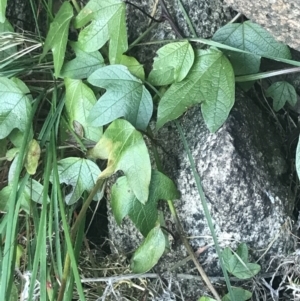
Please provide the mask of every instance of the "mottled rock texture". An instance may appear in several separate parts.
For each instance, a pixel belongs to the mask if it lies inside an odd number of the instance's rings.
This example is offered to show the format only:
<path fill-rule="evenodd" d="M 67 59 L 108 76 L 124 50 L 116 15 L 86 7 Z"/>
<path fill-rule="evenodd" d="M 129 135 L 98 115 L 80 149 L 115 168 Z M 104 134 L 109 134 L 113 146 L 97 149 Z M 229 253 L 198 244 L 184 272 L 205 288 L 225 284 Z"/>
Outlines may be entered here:
<path fill-rule="evenodd" d="M 292 0 L 265 0 L 259 1 L 237 0 L 225 0 L 225 2 L 237 11 L 242 13 L 251 20 L 261 25 L 266 29 L 271 32 L 276 39 L 286 44 L 295 49 L 300 50 L 300 46 L 299 35 L 300 25 L 299 21 L 300 17 L 300 1 L 298 0 L 290 1 Z"/>
<path fill-rule="evenodd" d="M 221 129 L 215 134 L 209 133 L 203 121 L 199 107 L 190 110 L 181 120 L 191 150 L 203 183 L 203 187 L 216 230 L 219 241 L 222 247 L 229 245 L 234 248 L 241 242 L 246 242 L 251 249 L 250 253 L 257 259 L 264 254 L 263 258 L 260 262 L 265 270 L 271 256 L 288 252 L 292 244 L 286 228 L 293 205 L 293 199 L 289 192 L 287 170 L 284 153 L 281 148 L 284 143 L 276 130 L 275 126 L 261 110 L 251 99 L 238 90 L 236 96 L 236 103 L 227 121 Z M 179 137 L 175 128 L 170 123 L 159 132 L 157 137 L 164 150 L 162 152 L 167 173 L 176 183 L 182 195 L 175 203 L 180 219 L 194 249 L 212 243 L 211 235 L 206 223 L 201 204 L 188 160 Z M 211 36 L 231 15 L 226 13 L 220 1 L 185 1 L 186 9 L 195 16 L 200 16 L 209 12 L 207 22 L 203 19 L 199 20 L 197 31 L 200 36 L 205 37 Z M 110 215 L 110 234 L 117 247 L 124 251 L 131 251 L 142 241 L 142 236 L 137 233 L 129 220 L 124 221 L 123 229 L 119 229 Z M 186 256 L 185 248 L 177 245 L 172 251 L 163 258 L 156 269 L 162 271 L 166 270 Z M 220 270 L 213 245 L 201 258 L 209 275 L 220 275 Z M 149 39 L 167 38 L 174 34 L 167 24 L 156 30 Z M 129 15 L 129 32 L 134 35 L 132 28 L 140 28 L 137 22 L 143 22 L 136 17 L 132 19 L 132 11 Z M 188 36 L 187 29 L 178 18 L 179 13 L 173 15 L 181 30 Z M 165 212 L 167 220 L 171 220 L 168 211 L 162 202 L 161 207 Z M 190 272 L 189 267 L 184 266 L 181 271 Z M 148 45 L 143 51 L 154 51 Z M 214 15 L 217 6 L 220 13 Z M 208 10 L 209 5 L 213 5 L 214 9 Z M 188 9 L 189 4 L 194 5 Z M 208 27 L 210 21 L 212 28 Z"/>

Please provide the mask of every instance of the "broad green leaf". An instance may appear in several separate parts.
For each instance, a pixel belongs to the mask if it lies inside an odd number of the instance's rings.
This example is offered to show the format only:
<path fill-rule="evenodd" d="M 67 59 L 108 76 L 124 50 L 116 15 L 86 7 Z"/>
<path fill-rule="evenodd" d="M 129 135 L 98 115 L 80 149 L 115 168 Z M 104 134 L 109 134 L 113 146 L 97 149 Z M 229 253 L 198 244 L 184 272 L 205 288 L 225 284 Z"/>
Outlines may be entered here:
<path fill-rule="evenodd" d="M 122 55 L 121 57 L 120 64 L 126 66 L 130 72 L 131 74 L 140 79 L 143 80 L 145 79 L 145 74 L 143 65 L 142 65 L 133 57 L 125 55 Z"/>
<path fill-rule="evenodd" d="M 253 55 L 228 51 L 226 51 L 234 69 L 236 75 L 250 74 L 259 72 L 260 62 L 260 57 L 265 55 L 289 59 L 291 58 L 291 54 L 289 48 L 285 45 L 275 40 L 270 33 L 263 28 L 261 26 L 250 21 L 247 21 L 243 23 L 230 23 L 217 30 L 212 39 L 217 42 L 233 47 L 253 53 Z"/>
<path fill-rule="evenodd" d="M 175 82 L 179 82 L 183 80 L 187 75 L 194 62 L 194 51 L 188 41 L 171 43 L 170 43 L 160 48 L 157 52 L 158 56 L 154 58 L 153 70 L 150 73 L 148 79 L 152 85 L 158 86 L 162 86 L 171 84 Z"/>
<path fill-rule="evenodd" d="M 162 97 L 158 107 L 158 113 L 157 128 L 160 128 L 167 122 L 175 119 L 185 112 L 190 107 L 198 103 L 201 103 L 202 112 L 205 123 L 211 132 L 215 132 L 225 122 L 234 103 L 235 84 L 233 71 L 230 63 L 223 53 L 213 48 L 206 50 L 201 50 L 196 53 L 195 61 L 190 71 L 185 79 L 178 83 L 173 84 Z"/>
<path fill-rule="evenodd" d="M 179 198 L 179 194 L 173 181 L 171 180 L 163 174 L 155 170 L 152 170 L 150 186 L 149 187 L 149 197 L 145 205 L 138 201 L 133 192 L 130 188 L 126 177 L 120 177 L 113 186 L 111 192 L 111 204 L 113 213 L 117 223 L 120 225 L 124 217 L 128 215 L 145 238 L 149 232 L 155 225 L 158 219 L 158 215 L 157 204 L 158 200 L 172 200 Z"/>
<path fill-rule="evenodd" d="M 42 203 L 42 199 L 43 193 L 44 188 L 42 184 L 33 179 L 30 179 L 26 184 L 25 189 L 21 195 L 20 194 L 21 202 L 21 209 L 25 211 L 25 212 L 29 214 L 31 213 L 30 204 L 30 200 L 40 204 Z M 0 210 L 7 211 L 9 206 L 8 201 L 10 195 L 12 191 L 12 187 L 13 186 L 9 185 L 5 187 L 0 191 Z M 50 198 L 48 197 L 47 196 L 47 200 L 48 204 L 50 202 Z"/>
<path fill-rule="evenodd" d="M 286 101 L 290 103 L 291 106 L 295 106 L 295 105 L 297 101 L 297 94 L 294 87 L 290 84 L 287 82 L 283 81 L 279 81 L 272 84 L 266 91 L 266 96 L 269 97 L 273 98 L 273 107 L 274 111 L 278 111 L 283 108 L 284 104 L 285 105 Z"/>
<path fill-rule="evenodd" d="M 8 58 L 10 56 L 17 52 L 17 46 L 15 45 L 10 45 L 12 44 L 11 41 L 7 40 L 7 43 L 4 39 L 4 41 L 2 41 L 0 48 L 0 61 L 1 61 Z M 0 35 L 3 33 L 15 32 L 13 28 L 7 19 L 6 19 L 4 23 L 0 23 Z M 0 5 L 1 7 L 1 4 Z M 1 2 L 1 0 L 0 1 Z"/>
<path fill-rule="evenodd" d="M 18 128 L 22 132 L 24 131 L 30 114 L 31 107 L 30 100 L 29 96 L 25 95 L 18 85 L 11 80 L 10 79 L 1 77 L 0 80 L 0 139 L 7 137 L 14 128 Z"/>
<path fill-rule="evenodd" d="M 202 296 L 202 297 L 197 300 L 199 301 L 217 301 L 214 299 L 206 296 Z"/>
<path fill-rule="evenodd" d="M 144 273 L 151 269 L 158 261 L 163 254 L 165 249 L 165 240 L 164 235 L 161 229 L 157 226 L 151 230 L 148 234 L 146 238 L 141 245 L 135 252 L 131 260 L 131 267 L 134 273 Z"/>
<path fill-rule="evenodd" d="M 40 157 L 41 151 L 39 143 L 34 139 L 33 139 L 29 142 L 28 149 L 25 161 L 25 166 L 26 170 L 30 175 L 34 175 L 38 166 L 38 162 Z"/>
<path fill-rule="evenodd" d="M 104 66 L 104 60 L 100 52 L 98 51 L 88 53 L 80 49 L 78 46 L 74 45 L 73 47 L 76 54 L 76 58 L 64 64 L 61 71 L 61 77 L 66 77 L 74 79 L 82 79 L 86 78 L 98 69 Z"/>
<path fill-rule="evenodd" d="M 26 185 L 25 190 L 25 191 L 27 198 L 37 203 L 42 204 L 42 202 L 44 187 L 42 184 L 37 181 L 33 179 L 29 179 Z M 48 195 L 47 200 L 47 202 L 50 203 L 50 199 Z"/>
<path fill-rule="evenodd" d="M 109 58 L 110 64 L 115 64 L 120 63 L 122 54 L 128 49 L 125 15 L 125 2 L 118 0 L 108 0 L 104 1 L 94 0 L 90 0 L 78 15 L 75 20 L 75 27 L 80 28 L 92 22 L 82 30 L 79 35 L 78 42 L 80 46 L 84 51 L 91 52 L 98 50 L 109 40 Z"/>
<path fill-rule="evenodd" d="M 42 59 L 51 48 L 53 54 L 55 75 L 57 77 L 59 76 L 64 60 L 65 55 L 69 29 L 70 22 L 73 16 L 73 10 L 72 5 L 68 2 L 64 2 L 60 8 L 52 23 L 50 25 L 50 29 L 47 35 L 43 50 Z"/>
<path fill-rule="evenodd" d="M 130 123 L 125 120 L 115 120 L 106 130 L 101 138 L 94 148 L 89 151 L 88 155 L 94 159 L 108 159 L 107 168 L 101 173 L 100 178 L 107 178 L 117 171 L 122 170 L 127 178 L 128 184 L 139 201 L 145 204 L 148 199 L 151 174 L 151 165 L 148 150 L 141 133 L 136 130 Z"/>
<path fill-rule="evenodd" d="M 242 288 L 237 288 L 233 287 L 232 290 L 233 295 L 234 297 L 234 301 L 244 301 L 248 300 L 252 297 L 252 293 L 249 291 Z M 222 299 L 222 301 L 232 301 L 228 292 Z"/>
<path fill-rule="evenodd" d="M 4 23 L 6 18 L 5 17 L 7 2 L 7 0 L 0 0 L 0 23 Z"/>
<path fill-rule="evenodd" d="M 150 94 L 141 81 L 132 75 L 125 66 L 119 65 L 110 65 L 97 70 L 88 78 L 88 82 L 95 86 L 106 89 L 106 93 L 101 97 L 91 111 L 88 119 L 93 126 L 101 126 L 109 123 L 118 118 L 123 117 L 127 120 L 134 126 L 139 129 L 145 130 L 152 115 L 153 107 L 152 99 Z"/>
<path fill-rule="evenodd" d="M 75 203 L 79 200 L 82 195 L 84 191 L 90 192 L 95 185 L 98 177 L 101 171 L 97 165 L 93 162 L 89 160 L 75 157 L 71 157 L 60 160 L 58 163 L 58 170 L 60 183 L 64 183 L 67 185 L 73 186 L 71 192 L 65 196 L 65 201 L 67 205 L 71 205 Z M 94 200 L 98 200 L 102 198 L 100 191 L 95 195 Z M 51 179 L 52 182 L 52 176 Z"/>
<path fill-rule="evenodd" d="M 84 137 L 90 140 L 94 141 L 98 141 L 102 134 L 102 127 L 93 127 L 89 122 L 88 124 L 87 118 L 92 108 L 96 102 L 96 98 L 92 90 L 80 80 L 65 78 L 66 94 L 65 107 L 68 115 L 68 119 L 70 126 L 74 128 L 74 124 L 79 123 L 82 127 L 84 131 Z"/>
<path fill-rule="evenodd" d="M 260 265 L 248 262 L 248 249 L 245 243 L 243 243 L 239 245 L 239 246 L 236 253 L 233 254 L 230 249 L 231 248 L 226 247 L 222 252 L 222 256 L 225 266 L 228 271 L 229 272 L 235 276 L 240 279 L 247 279 L 251 278 L 257 274 L 260 270 Z"/>

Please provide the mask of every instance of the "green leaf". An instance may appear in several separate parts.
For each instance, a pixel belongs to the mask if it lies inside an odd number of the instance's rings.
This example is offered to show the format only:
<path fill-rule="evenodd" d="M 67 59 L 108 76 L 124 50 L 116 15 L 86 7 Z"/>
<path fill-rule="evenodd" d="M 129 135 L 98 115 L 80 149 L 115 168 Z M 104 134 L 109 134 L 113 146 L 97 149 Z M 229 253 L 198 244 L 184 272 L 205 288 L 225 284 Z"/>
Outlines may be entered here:
<path fill-rule="evenodd" d="M 180 42 L 170 43 L 160 48 L 157 52 L 158 56 L 154 58 L 153 70 L 150 73 L 148 79 L 152 85 L 158 86 L 162 86 L 171 84 L 175 82 L 179 82 L 183 80 L 187 75 L 194 62 L 194 52 L 191 46 L 188 41 Z"/>
<path fill-rule="evenodd" d="M 79 35 L 78 42 L 82 49 L 88 52 L 92 52 L 100 49 L 109 39 L 109 60 L 111 64 L 115 64 L 120 63 L 122 54 L 128 49 L 125 15 L 125 2 L 118 0 L 105 0 L 107 1 L 90 0 L 78 15 L 75 20 L 75 28 L 81 28 L 91 21 L 93 21 L 81 31 Z"/>
<path fill-rule="evenodd" d="M 145 79 L 145 74 L 143 65 L 142 65 L 133 57 L 125 55 L 122 55 L 121 57 L 120 64 L 126 66 L 130 72 L 131 74 L 140 79 L 143 80 Z"/>
<path fill-rule="evenodd" d="M 80 80 L 65 78 L 66 94 L 66 98 L 65 105 L 68 116 L 68 120 L 71 127 L 74 128 L 74 123 L 77 122 L 83 127 L 84 133 L 84 137 L 90 140 L 95 141 L 99 141 L 103 131 L 101 127 L 94 127 L 86 120 L 92 108 L 96 102 L 96 98 L 92 90 Z"/>
<path fill-rule="evenodd" d="M 31 214 L 30 201 L 31 200 L 37 203 L 42 204 L 42 198 L 43 194 L 44 186 L 35 180 L 34 179 L 30 179 L 26 184 L 25 188 L 21 195 L 20 194 L 21 202 L 21 210 L 24 210 L 27 214 Z M 12 191 L 12 187 L 13 186 L 9 185 L 5 187 L 0 191 L 0 210 L 5 211 L 9 210 L 8 209 L 9 204 L 7 203 L 9 199 L 9 197 Z M 51 198 L 47 197 L 47 202 L 50 203 L 50 199 Z"/>
<path fill-rule="evenodd" d="M 234 297 L 234 301 L 244 301 L 248 300 L 252 297 L 252 293 L 249 291 L 242 288 L 236 288 L 234 287 L 233 286 L 232 291 Z M 222 299 L 222 301 L 232 301 L 228 292 Z"/>
<path fill-rule="evenodd" d="M 145 130 L 152 115 L 153 107 L 152 99 L 150 94 L 141 81 L 132 75 L 125 66 L 119 65 L 110 65 L 97 70 L 88 78 L 88 82 L 95 86 L 106 89 L 106 93 L 101 97 L 91 111 L 89 116 L 89 120 L 93 126 L 102 126 L 118 118 L 123 117 L 134 125 L 136 128 Z"/>
<path fill-rule="evenodd" d="M 17 52 L 17 46 L 13 45 L 8 45 L 13 43 L 9 42 L 8 43 L 10 44 L 5 44 L 5 42 L 2 42 L 2 43 L 0 50 L 3 49 L 5 50 L 0 51 L 0 61 L 7 59 L 10 56 Z M 14 30 L 12 26 L 7 19 L 6 19 L 4 23 L 0 23 L 0 33 L 5 33 L 14 32 Z M 1 7 L 1 3 L 0 5 Z"/>
<path fill-rule="evenodd" d="M 82 50 L 77 46 L 73 43 L 73 48 L 76 54 L 76 58 L 64 64 L 60 73 L 61 77 L 66 77 L 74 79 L 82 79 L 86 78 L 98 69 L 104 66 L 104 60 L 100 52 L 98 51 L 88 53 Z"/>
<path fill-rule="evenodd" d="M 295 161 L 297 174 L 298 174 L 298 178 L 300 179 L 300 136 L 299 138 L 296 151 L 296 157 Z"/>
<path fill-rule="evenodd" d="M 68 38 L 68 34 L 70 22 L 73 16 L 73 10 L 72 5 L 68 2 L 64 2 L 60 8 L 52 23 L 50 25 L 50 29 L 47 35 L 41 59 L 45 56 L 51 48 L 53 54 L 55 75 L 57 77 L 59 76 L 64 60 L 66 49 L 67 42 Z"/>
<path fill-rule="evenodd" d="M 289 59 L 291 58 L 291 54 L 289 48 L 285 45 L 275 40 L 270 33 L 263 28 L 261 26 L 250 21 L 247 21 L 243 23 L 230 23 L 217 30 L 212 39 L 217 42 L 233 47 L 253 53 L 253 55 L 228 51 L 226 51 L 234 69 L 236 75 L 250 74 L 259 72 L 260 62 L 260 57 L 265 55 Z"/>
<path fill-rule="evenodd" d="M 71 157 L 60 160 L 58 163 L 58 170 L 60 183 L 64 183 L 72 186 L 72 191 L 65 196 L 65 201 L 67 205 L 71 205 L 75 203 L 79 200 L 82 195 L 84 191 L 90 192 L 95 185 L 98 177 L 101 171 L 97 165 L 93 162 L 89 160 L 84 159 L 75 157 Z M 102 198 L 100 191 L 95 195 L 94 200 L 98 200 Z M 52 182 L 52 176 L 51 179 Z"/>
<path fill-rule="evenodd" d="M 39 143 L 34 139 L 33 139 L 29 142 L 28 149 L 28 150 L 25 161 L 25 166 L 26 170 L 30 175 L 34 175 L 38 166 L 38 164 L 40 157 L 41 151 Z"/>
<path fill-rule="evenodd" d="M 235 276 L 240 279 L 247 279 L 251 278 L 257 274 L 260 270 L 260 265 L 248 262 L 248 249 L 246 244 L 242 242 L 239 246 L 236 253 L 233 254 L 230 249 L 228 247 L 223 250 L 222 255 L 223 260 L 226 268 L 229 272 Z"/>
<path fill-rule="evenodd" d="M 134 273 L 144 273 L 151 269 L 158 261 L 163 254 L 165 249 L 165 240 L 164 235 L 160 227 L 154 227 L 148 234 L 146 238 L 139 248 L 135 252 L 132 258 L 131 263 L 131 267 Z"/>
<path fill-rule="evenodd" d="M 197 300 L 199 301 L 217 301 L 214 299 L 206 296 L 202 296 L 202 297 Z"/>
<path fill-rule="evenodd" d="M 101 138 L 94 148 L 89 151 L 87 155 L 95 159 L 108 159 L 107 168 L 101 173 L 100 178 L 107 178 L 117 171 L 122 170 L 127 178 L 128 183 L 138 200 L 144 204 L 145 204 L 148 199 L 151 174 L 151 165 L 148 150 L 141 133 L 136 130 L 130 123 L 125 120 L 115 120 L 106 130 Z"/>
<path fill-rule="evenodd" d="M 5 17 L 7 2 L 7 0 L 0 0 L 0 23 L 4 23 L 6 18 Z"/>
<path fill-rule="evenodd" d="M 117 223 L 119 226 L 121 223 L 123 218 L 128 215 L 145 238 L 149 232 L 155 225 L 158 219 L 158 215 L 157 204 L 158 200 L 172 200 L 179 198 L 179 194 L 173 181 L 171 180 L 163 174 L 155 170 L 152 170 L 151 179 L 149 190 L 149 197 L 145 205 L 138 201 L 133 192 L 130 188 L 126 177 L 120 177 L 112 187 L 111 194 L 111 204 L 113 213 Z"/>
<path fill-rule="evenodd" d="M 167 122 L 175 119 L 185 112 L 190 107 L 198 103 L 201 103 L 202 112 L 205 123 L 211 132 L 214 132 L 225 122 L 234 103 L 235 84 L 233 71 L 230 63 L 223 53 L 212 48 L 207 50 L 201 50 L 196 53 L 195 61 L 189 73 L 185 79 L 178 83 L 174 83 L 163 96 L 158 107 L 158 113 L 157 128 L 160 128 Z"/>
<path fill-rule="evenodd" d="M 11 80 L 7 78 L 0 77 L 0 139 L 7 137 L 14 128 L 18 128 L 22 133 L 25 129 L 30 113 L 31 107 L 30 100 L 29 96 L 25 95 L 18 85 Z"/>
<path fill-rule="evenodd" d="M 273 98 L 273 107 L 274 111 L 278 111 L 283 108 L 287 100 L 289 102 L 291 106 L 295 106 L 297 102 L 297 94 L 294 87 L 290 84 L 287 82 L 283 81 L 279 81 L 272 84 L 266 91 L 266 96 L 269 97 Z"/>

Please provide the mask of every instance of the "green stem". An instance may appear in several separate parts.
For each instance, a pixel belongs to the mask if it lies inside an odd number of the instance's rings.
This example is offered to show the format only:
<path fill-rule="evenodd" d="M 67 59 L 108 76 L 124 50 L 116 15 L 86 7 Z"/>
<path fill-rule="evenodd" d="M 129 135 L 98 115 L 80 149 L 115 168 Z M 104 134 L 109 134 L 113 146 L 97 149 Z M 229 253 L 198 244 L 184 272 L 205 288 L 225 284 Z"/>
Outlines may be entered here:
<path fill-rule="evenodd" d="M 100 189 L 101 190 L 105 182 L 105 179 L 99 178 L 96 183 L 93 189 L 84 203 L 79 214 L 78 215 L 74 224 L 71 229 L 70 240 L 71 238 L 71 242 L 73 245 L 76 237 L 77 230 L 84 219 L 87 210 L 94 197 L 97 193 Z M 68 252 L 66 255 L 63 274 L 62 281 L 61 279 L 61 284 L 58 296 L 57 301 L 62 301 L 64 297 L 67 281 L 69 275 L 70 263 L 70 256 Z"/>
<path fill-rule="evenodd" d="M 180 135 L 182 141 L 184 145 L 184 148 L 188 156 L 191 167 L 196 184 L 200 198 L 203 209 L 207 220 L 208 226 L 212 235 L 216 250 L 217 253 L 219 258 L 221 267 L 225 280 L 230 296 L 231 301 L 235 300 L 230 282 L 227 271 L 224 264 L 222 256 L 221 251 L 216 234 L 215 233 L 214 228 L 209 210 L 206 201 L 199 174 L 197 173 L 195 163 L 191 153 L 182 129 L 182 128 L 177 120 L 175 120 L 175 123 Z"/>
<path fill-rule="evenodd" d="M 73 5 L 74 6 L 77 13 L 78 13 L 82 10 L 81 9 L 79 5 L 76 0 L 71 0 Z"/>
<path fill-rule="evenodd" d="M 189 28 L 193 35 L 193 37 L 197 37 L 197 34 L 189 17 L 189 16 L 186 11 L 183 5 L 181 0 L 178 0 L 179 5 L 182 12 L 184 16 L 185 20 L 187 23 Z"/>

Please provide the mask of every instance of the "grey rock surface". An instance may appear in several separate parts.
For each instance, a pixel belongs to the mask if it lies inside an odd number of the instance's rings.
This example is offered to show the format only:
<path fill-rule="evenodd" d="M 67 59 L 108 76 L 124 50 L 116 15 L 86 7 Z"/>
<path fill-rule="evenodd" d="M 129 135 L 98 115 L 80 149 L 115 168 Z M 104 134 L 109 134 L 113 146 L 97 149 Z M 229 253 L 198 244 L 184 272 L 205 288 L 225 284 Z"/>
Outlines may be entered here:
<path fill-rule="evenodd" d="M 198 37 L 205 38 L 210 38 L 218 28 L 224 25 L 237 14 L 224 5 L 222 0 L 203 1 L 193 0 L 181 0 L 182 3 L 193 25 Z M 134 41 L 152 25 L 153 21 L 135 7 L 127 4 L 127 19 L 129 39 L 130 44 Z M 192 33 L 189 29 L 181 9 L 177 0 L 163 0 L 175 23 L 183 37 L 193 37 Z M 180 38 L 172 28 L 168 21 L 158 23 L 155 28 L 149 32 L 141 42 L 159 41 L 176 39 Z M 145 66 L 145 70 L 149 72 L 156 50 L 165 44 L 137 46 L 130 51 L 130 54 L 136 57 Z M 133 0 L 131 2 L 139 7 L 149 14 L 159 20 L 162 11 L 159 0 Z"/>
<path fill-rule="evenodd" d="M 206 198 L 221 247 L 230 246 L 235 249 L 240 242 L 247 243 L 253 260 L 262 257 L 259 263 L 265 271 L 270 261 L 270 257 L 285 254 L 293 247 L 293 241 L 288 234 L 289 217 L 293 208 L 293 197 L 289 194 L 287 165 L 282 147 L 284 143 L 276 130 L 275 126 L 254 102 L 241 92 L 237 91 L 235 105 L 227 121 L 216 134 L 209 133 L 203 121 L 199 107 L 192 108 L 180 119 L 201 178 Z M 192 246 L 195 251 L 200 247 L 210 245 L 207 251 L 201 255 L 200 260 L 209 276 L 220 276 L 221 272 L 209 229 L 206 222 L 196 186 L 185 151 L 175 128 L 172 124 L 168 124 L 157 134 L 158 144 L 162 146 L 161 152 L 167 173 L 176 183 L 182 197 L 175 202 L 179 217 Z M 225 9 L 221 1 L 184 1 L 187 10 L 194 15 L 193 22 L 197 22 L 197 16 L 207 13 L 208 19 L 198 18 L 197 34 L 202 37 L 210 37 L 214 31 L 232 17 L 233 13 Z M 109 217 L 110 238 L 121 252 L 133 252 L 143 239 L 129 219 L 125 219 L 120 229 L 116 224 L 110 212 Z M 174 242 L 170 252 L 162 257 L 154 271 L 165 272 L 187 256 L 185 249 L 180 243 Z M 135 17 L 134 8 L 128 8 L 130 38 L 134 40 L 148 25 L 146 16 Z M 180 286 L 186 300 L 196 300 L 205 290 L 196 280 L 193 286 L 191 281 L 183 281 Z M 150 33 L 146 40 L 170 39 L 176 37 L 169 24 L 165 23 Z M 142 63 L 149 62 L 159 45 L 153 48 L 148 46 L 138 47 L 136 53 Z M 168 1 L 168 7 L 185 36 L 191 35 L 176 10 L 176 2 Z M 176 272 L 197 274 L 193 265 L 189 263 L 176 268 Z M 159 208 L 164 211 L 166 222 L 171 221 L 166 204 L 162 201 Z M 148 1 L 145 10 L 150 14 L 152 5 L 155 1 Z M 213 9 L 209 10 L 209 5 L 213 5 Z M 188 9 L 189 4 L 193 5 Z"/>
<path fill-rule="evenodd" d="M 299 20 L 300 16 L 300 1 L 298 0 L 293 1 L 287 0 L 264 0 L 260 1 L 238 0 L 225 0 L 226 3 L 237 11 L 243 14 L 251 20 L 261 25 L 266 29 L 271 32 L 276 39 L 286 44 L 295 49 L 300 50 L 300 42 L 298 38 L 299 34 L 300 26 Z"/>

